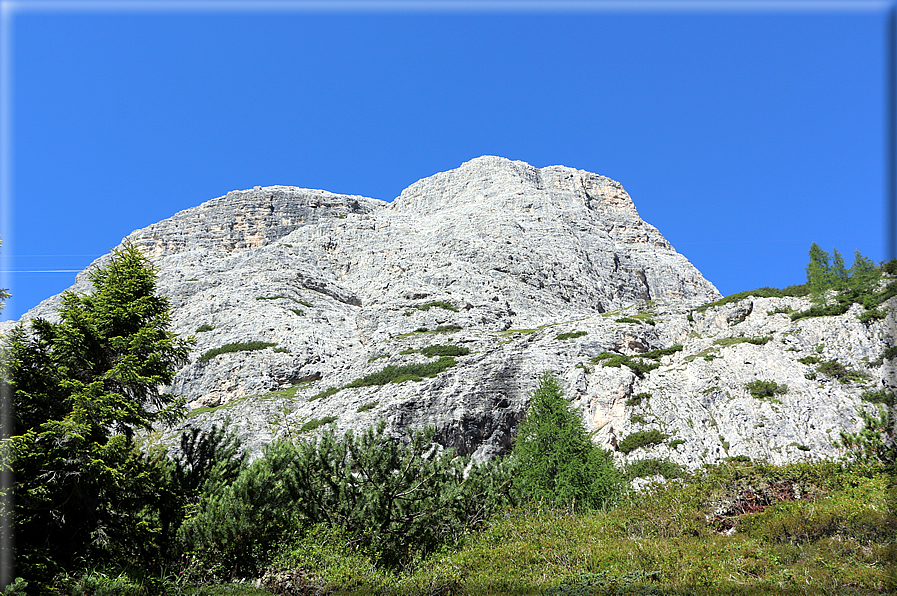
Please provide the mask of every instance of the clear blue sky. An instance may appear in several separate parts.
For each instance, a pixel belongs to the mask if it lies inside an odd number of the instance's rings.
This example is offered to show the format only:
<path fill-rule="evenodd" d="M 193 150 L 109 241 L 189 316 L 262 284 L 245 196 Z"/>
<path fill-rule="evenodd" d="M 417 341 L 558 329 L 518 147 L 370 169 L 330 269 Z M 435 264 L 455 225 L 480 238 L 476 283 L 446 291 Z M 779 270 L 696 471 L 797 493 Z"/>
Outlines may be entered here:
<path fill-rule="evenodd" d="M 648 9 L 612 12 L 595 3 L 564 11 L 532 10 L 518 3 L 504 10 L 465 12 L 422 2 L 417 11 L 388 9 L 323 11 L 294 4 L 268 12 L 220 9 L 191 11 L 156 8 L 140 11 L 59 9 L 26 1 L 5 4 L 6 96 L 10 127 L 2 237 L 2 280 L 14 294 L 1 316 L 15 319 L 42 300 L 71 286 L 75 274 L 36 271 L 81 269 L 133 231 L 235 189 L 284 184 L 393 200 L 409 183 L 487 153 L 542 166 L 559 164 L 596 172 L 622 182 L 640 212 L 724 294 L 768 285 L 781 287 L 802 282 L 810 242 L 841 250 L 850 265 L 855 249 L 877 261 L 885 259 L 885 5 L 811 3 L 797 10 L 727 10 L 723 1 L 706 10 Z"/>

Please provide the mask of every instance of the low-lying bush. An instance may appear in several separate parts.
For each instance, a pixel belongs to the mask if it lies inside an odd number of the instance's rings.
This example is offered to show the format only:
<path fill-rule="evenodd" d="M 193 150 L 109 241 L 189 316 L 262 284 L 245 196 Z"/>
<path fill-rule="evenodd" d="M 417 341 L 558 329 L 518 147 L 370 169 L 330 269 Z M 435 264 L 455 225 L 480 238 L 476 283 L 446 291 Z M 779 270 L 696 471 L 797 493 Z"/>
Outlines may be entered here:
<path fill-rule="evenodd" d="M 208 350 L 197 359 L 198 362 L 205 362 L 210 360 L 220 354 L 230 353 L 244 351 L 252 351 L 261 350 L 270 347 L 276 346 L 276 343 L 263 342 L 259 341 L 253 341 L 251 342 L 233 343 L 227 344 L 218 348 Z"/>
<path fill-rule="evenodd" d="M 347 388 L 384 385 L 390 383 L 399 383 L 410 380 L 420 381 L 425 377 L 434 377 L 438 374 L 456 365 L 457 361 L 452 357 L 445 357 L 433 362 L 405 365 L 401 366 L 389 365 L 380 371 L 355 380 L 343 387 Z"/>
<path fill-rule="evenodd" d="M 781 395 L 787 393 L 788 389 L 787 385 L 780 385 L 773 381 L 768 381 L 756 380 L 746 384 L 745 387 L 754 398 L 761 399 L 773 398 L 777 395 Z"/>
<path fill-rule="evenodd" d="M 557 335 L 556 339 L 561 341 L 580 337 L 587 335 L 587 331 L 575 331 L 571 332 L 562 333 Z"/>
<path fill-rule="evenodd" d="M 414 307 L 418 310 L 427 311 L 431 308 L 440 308 L 454 312 L 458 312 L 458 310 L 455 306 L 450 303 L 446 301 L 432 301 L 422 305 L 418 305 Z"/>
<path fill-rule="evenodd" d="M 870 373 L 849 368 L 836 360 L 830 360 L 820 363 L 815 370 L 819 373 L 837 380 L 842 384 L 857 383 L 861 383 L 871 378 Z"/>
<path fill-rule="evenodd" d="M 444 356 L 462 356 L 470 354 L 469 348 L 452 345 L 433 345 L 421 349 L 420 352 L 427 357 Z"/>
<path fill-rule="evenodd" d="M 643 447 L 650 446 L 661 443 L 671 435 L 665 434 L 658 430 L 653 429 L 645 431 L 638 431 L 629 435 L 619 442 L 617 447 L 618 451 L 627 454 L 635 450 Z"/>
<path fill-rule="evenodd" d="M 626 466 L 625 474 L 628 481 L 637 478 L 642 478 L 660 475 L 667 480 L 682 477 L 686 474 L 685 469 L 680 465 L 668 460 L 651 458 L 634 462 Z"/>

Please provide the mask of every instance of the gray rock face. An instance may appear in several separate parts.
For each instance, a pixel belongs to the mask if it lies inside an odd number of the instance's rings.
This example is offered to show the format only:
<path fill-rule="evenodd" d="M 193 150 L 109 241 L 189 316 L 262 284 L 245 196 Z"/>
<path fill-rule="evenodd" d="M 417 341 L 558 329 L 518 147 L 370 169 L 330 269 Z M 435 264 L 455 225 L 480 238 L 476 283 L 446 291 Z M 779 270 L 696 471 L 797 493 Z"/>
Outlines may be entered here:
<path fill-rule="evenodd" d="M 742 453 L 779 462 L 836 455 L 830 440 L 857 428 L 860 386 L 805 378 L 812 370 L 795 359 L 818 353 L 856 367 L 876 358 L 891 341 L 894 317 L 864 325 L 853 314 L 794 322 L 774 309 L 805 307 L 800 299 L 750 299 L 687 316 L 689 309 L 720 297 L 715 288 L 650 225 L 642 221 L 621 184 L 596 174 L 559 166 L 540 168 L 496 157 L 482 157 L 413 184 L 393 202 L 280 186 L 230 193 L 131 234 L 124 240 L 145 249 L 158 269 L 160 290 L 171 299 L 175 331 L 197 338 L 193 360 L 179 371 L 170 390 L 189 399 L 192 415 L 169 438 L 187 426 L 228 425 L 255 454 L 277 435 L 311 436 L 313 423 L 330 420 L 341 431 L 358 430 L 383 420 L 394 435 L 433 424 L 440 444 L 481 460 L 507 451 L 541 371 L 555 371 L 598 442 L 614 450 L 631 433 L 655 428 L 671 436 L 662 444 L 616 455 L 622 462 L 658 456 L 692 467 Z M 465 347 L 471 352 L 434 377 L 383 385 L 345 388 L 351 382 L 386 368 L 436 362 L 420 350 L 439 343 Z M 605 367 L 590 360 L 607 350 L 635 354 L 679 343 L 684 349 L 661 359 L 661 366 L 640 379 L 627 367 Z M 788 385 L 788 392 L 771 400 L 754 399 L 743 386 L 756 378 Z M 270 342 L 272 347 L 199 359 L 209 350 L 248 341 Z M 868 388 L 896 385 L 882 366 L 869 370 Z M 25 315 L 51 317 L 59 299 L 55 296 Z M 767 344 L 734 343 L 741 336 L 773 335 Z M 85 292 L 90 286 L 84 271 L 72 289 Z M 567 339 L 557 337 L 574 330 L 586 333 Z M 636 405 L 633 396 L 651 393 Z"/>

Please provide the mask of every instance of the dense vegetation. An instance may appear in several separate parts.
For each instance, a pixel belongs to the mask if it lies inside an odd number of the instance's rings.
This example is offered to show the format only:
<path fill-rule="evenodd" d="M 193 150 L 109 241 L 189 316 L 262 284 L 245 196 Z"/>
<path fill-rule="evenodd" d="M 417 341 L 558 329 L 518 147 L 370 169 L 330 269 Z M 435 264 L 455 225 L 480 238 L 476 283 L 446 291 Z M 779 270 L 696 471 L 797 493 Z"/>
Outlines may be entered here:
<path fill-rule="evenodd" d="M 16 469 L 12 495 L 4 493 L 5 514 L 15 516 L 17 581 L 6 592 L 36 594 L 225 594 L 222 584 L 260 577 L 262 585 L 234 584 L 225 593 L 442 594 L 874 594 L 897 586 L 888 571 L 897 521 L 890 509 L 897 450 L 891 440 L 893 391 L 867 391 L 862 398 L 880 407 L 877 415 L 862 412 L 863 430 L 841 434 L 843 461 L 775 467 L 742 456 L 691 474 L 668 460 L 644 459 L 617 470 L 609 453 L 595 446 L 553 375 L 543 374 L 508 455 L 480 465 L 435 444 L 433 428 L 394 441 L 381 424 L 357 434 L 337 435 L 329 425 L 335 417 L 304 421 L 250 464 L 238 441 L 221 430 L 184 432 L 175 456 L 153 442 L 152 428 L 177 422 L 183 415 L 183 400 L 160 392 L 187 358 L 190 343 L 171 334 L 167 300 L 155 295 L 156 272 L 135 248 L 125 248 L 92 275 L 93 293 L 64 295 L 58 324 L 38 319 L 7 337 L 2 360 L 4 382 L 13 399 L 14 432 L 0 444 L 4 470 Z M 850 302 L 878 313 L 895 282 L 880 284 L 882 274 L 897 275 L 897 262 L 874 268 L 859 253 L 849 271 L 835 250 L 833 259 L 813 246 L 807 284 L 786 290 L 762 289 L 759 295 L 808 295 L 820 310 Z M 325 393 L 437 375 L 470 351 L 459 346 L 437 345 L 419 350 L 433 362 L 385 368 Z M 628 367 L 643 377 L 681 345 L 633 356 L 603 352 L 591 364 Z M 669 439 L 658 430 L 644 430 L 625 437 L 617 447 L 626 454 Z M 860 372 L 815 358 L 816 372 L 848 383 Z M 757 380 L 746 387 L 757 398 L 773 399 L 788 388 Z M 660 475 L 671 482 L 637 493 L 629 491 L 629 479 Z M 637 406 L 652 396 L 641 392 L 626 403 Z M 377 407 L 375 400 L 358 408 L 359 413 Z M 882 362 L 896 355 L 891 347 L 881 355 Z M 761 345 L 770 338 L 740 338 Z"/>

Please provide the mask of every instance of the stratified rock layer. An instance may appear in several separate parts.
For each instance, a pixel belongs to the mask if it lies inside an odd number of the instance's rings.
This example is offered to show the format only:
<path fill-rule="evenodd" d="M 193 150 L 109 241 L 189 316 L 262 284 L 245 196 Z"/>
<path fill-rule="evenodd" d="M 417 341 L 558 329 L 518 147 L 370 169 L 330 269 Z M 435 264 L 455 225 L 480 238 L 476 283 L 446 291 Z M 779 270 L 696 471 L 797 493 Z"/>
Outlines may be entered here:
<path fill-rule="evenodd" d="M 655 428 L 670 436 L 664 443 L 616 455 L 620 459 L 667 458 L 692 468 L 729 456 L 746 455 L 780 462 L 837 455 L 832 443 L 843 429 L 856 431 L 861 391 L 895 384 L 884 365 L 870 368 L 867 385 L 844 385 L 818 376 L 796 359 L 814 354 L 858 368 L 875 359 L 890 342 L 893 318 L 862 325 L 853 313 L 822 319 L 792 320 L 775 310 L 807 307 L 801 299 L 750 299 L 687 316 L 692 307 L 720 297 L 715 288 L 650 225 L 642 221 L 622 185 L 603 176 L 559 166 L 540 168 L 496 157 L 482 157 L 413 184 L 392 202 L 282 186 L 232 192 L 132 234 L 124 240 L 145 249 L 158 268 L 160 288 L 171 300 L 176 332 L 197 338 L 193 361 L 178 372 L 171 391 L 187 397 L 194 411 L 183 426 L 226 424 L 256 453 L 275 436 L 309 433 L 306 424 L 331 419 L 339 430 L 360 429 L 383 420 L 392 434 L 433 424 L 440 444 L 483 459 L 506 451 L 541 371 L 555 371 L 598 442 L 614 450 L 631 433 Z M 391 366 L 433 362 L 419 350 L 438 343 L 467 347 L 470 353 L 433 378 L 380 386 L 344 388 L 353 381 Z M 661 359 L 661 366 L 640 378 L 627 367 L 605 367 L 591 360 L 606 350 L 634 354 L 676 344 L 684 349 Z M 789 386 L 787 393 L 769 401 L 752 398 L 744 385 L 759 378 Z M 253 341 L 276 344 L 264 350 L 227 353 L 202 361 L 198 356 L 227 344 Z M 57 296 L 25 315 L 51 317 Z M 733 337 L 773 336 L 766 344 L 735 343 Z M 74 291 L 89 290 L 86 272 L 79 275 Z M 586 332 L 568 340 L 557 336 L 572 331 Z"/>

